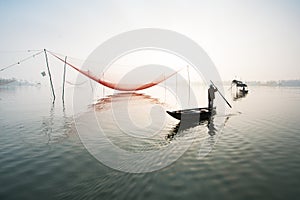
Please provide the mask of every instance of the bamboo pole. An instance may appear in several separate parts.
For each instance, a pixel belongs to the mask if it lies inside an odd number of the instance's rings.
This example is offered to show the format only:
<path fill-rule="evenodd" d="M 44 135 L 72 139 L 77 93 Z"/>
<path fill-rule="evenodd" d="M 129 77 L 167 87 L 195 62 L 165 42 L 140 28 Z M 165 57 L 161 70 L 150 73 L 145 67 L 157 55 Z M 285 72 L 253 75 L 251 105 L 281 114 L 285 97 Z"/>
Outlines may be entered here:
<path fill-rule="evenodd" d="M 187 66 L 188 80 L 189 87 L 188 91 L 188 106 L 190 103 L 190 97 L 191 90 L 190 86 L 191 87 L 190 83 L 190 79 L 189 66 Z"/>
<path fill-rule="evenodd" d="M 65 56 L 64 69 L 63 77 L 63 81 L 62 96 L 62 100 L 64 104 L 64 94 L 65 84 L 66 70 L 66 66 L 67 56 Z"/>
<path fill-rule="evenodd" d="M 224 100 L 231 109 L 232 107 L 230 104 L 222 94 L 218 89 L 214 83 L 210 80 L 210 81 L 212 84 L 217 90 L 220 95 Z"/>
<path fill-rule="evenodd" d="M 167 90 L 166 86 L 165 73 L 164 76 L 164 103 L 166 103 L 166 88 Z"/>
<path fill-rule="evenodd" d="M 55 98 L 55 94 L 53 85 L 52 81 L 51 74 L 49 66 L 48 59 L 46 51 L 46 49 L 44 49 L 45 57 L 47 66 L 48 72 L 50 83 L 52 89 L 53 99 L 54 97 L 53 102 L 54 104 Z"/>
<path fill-rule="evenodd" d="M 178 77 L 178 73 L 176 73 L 176 106 L 178 102 L 178 93 L 177 86 L 178 82 L 177 84 L 178 79 L 177 75 Z"/>

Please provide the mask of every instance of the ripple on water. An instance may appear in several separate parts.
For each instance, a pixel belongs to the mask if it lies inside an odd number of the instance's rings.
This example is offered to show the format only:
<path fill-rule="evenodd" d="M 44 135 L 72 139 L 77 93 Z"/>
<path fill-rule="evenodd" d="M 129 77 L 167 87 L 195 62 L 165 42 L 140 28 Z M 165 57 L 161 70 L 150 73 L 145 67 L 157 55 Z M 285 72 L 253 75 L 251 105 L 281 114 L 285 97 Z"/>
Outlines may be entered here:
<path fill-rule="evenodd" d="M 141 174 L 133 174 L 116 171 L 102 164 L 89 154 L 80 141 L 77 135 L 75 126 L 70 118 L 64 116 L 59 107 L 52 108 L 39 106 L 32 109 L 29 107 L 22 109 L 24 102 L 11 109 L 7 109 L 12 103 L 5 101 L 0 104 L 1 109 L 0 124 L 2 128 L 0 135 L 0 196 L 6 199 L 33 199 L 37 197 L 45 199 L 188 199 L 294 199 L 299 196 L 300 176 L 300 136 L 298 103 L 300 99 L 300 90 L 265 88 L 257 87 L 248 96 L 232 104 L 241 113 L 230 116 L 221 134 L 210 136 L 207 124 L 196 126 L 175 134 L 172 129 L 176 128 L 176 121 L 167 122 L 164 130 L 150 139 L 137 138 L 136 140 L 128 140 L 129 136 L 124 134 L 111 123 L 106 122 L 102 125 L 108 130 L 108 137 L 117 145 L 127 150 L 147 152 L 167 146 L 169 143 L 192 139 L 193 143 L 189 148 L 176 162 L 156 172 Z M 205 139 L 211 142 L 212 150 L 208 155 L 200 159 L 198 157 L 201 146 Z M 154 126 L 138 134 L 142 135 L 155 130 Z M 167 160 L 165 155 L 158 154 L 153 160 L 160 160 L 160 156 Z M 144 97 L 138 96 L 137 105 Z M 10 98 L 13 103 L 18 104 L 14 98 Z M 171 132 L 173 137 L 166 138 Z M 109 109 L 108 104 L 102 108 Z M 25 91 L 28 96 L 30 91 Z M 176 154 L 178 149 L 173 149 Z M 87 128 L 90 124 L 84 124 Z M 219 128 L 217 123 L 215 128 Z"/>

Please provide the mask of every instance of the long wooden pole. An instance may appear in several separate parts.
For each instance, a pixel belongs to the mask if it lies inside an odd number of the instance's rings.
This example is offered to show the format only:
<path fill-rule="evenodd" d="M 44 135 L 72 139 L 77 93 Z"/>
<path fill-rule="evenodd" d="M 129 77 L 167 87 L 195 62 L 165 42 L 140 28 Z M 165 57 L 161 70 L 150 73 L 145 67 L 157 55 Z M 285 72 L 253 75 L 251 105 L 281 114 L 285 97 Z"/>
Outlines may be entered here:
<path fill-rule="evenodd" d="M 230 108 L 232 108 L 232 107 L 229 103 L 221 93 L 218 89 L 214 83 L 210 80 L 210 81 L 213 85 L 216 89 L 217 88 L 217 90 L 221 97 L 223 98 Z"/>
<path fill-rule="evenodd" d="M 46 51 L 46 49 L 44 49 L 45 57 L 47 66 L 48 72 L 50 83 L 52 89 L 53 99 L 54 97 L 53 102 L 55 101 L 55 94 L 53 85 L 51 75 L 49 66 L 48 59 Z"/>
<path fill-rule="evenodd" d="M 166 86 L 165 73 L 164 76 L 164 103 L 166 103 L 166 88 L 167 90 Z"/>
<path fill-rule="evenodd" d="M 176 84 L 175 83 L 176 89 L 176 96 L 177 94 L 177 81 L 178 77 L 177 76 L 177 72 L 176 74 L 176 80 L 175 78 Z"/>
<path fill-rule="evenodd" d="M 62 93 L 62 100 L 64 103 L 64 94 L 65 84 L 66 70 L 66 66 L 67 56 L 65 56 L 64 68 L 63 79 L 63 86 L 62 90 L 63 88 Z"/>
<path fill-rule="evenodd" d="M 191 88 L 189 87 L 191 87 L 190 83 L 190 79 L 189 66 L 187 66 L 188 80 L 189 85 L 188 92 L 188 106 L 190 103 L 190 96 Z"/>

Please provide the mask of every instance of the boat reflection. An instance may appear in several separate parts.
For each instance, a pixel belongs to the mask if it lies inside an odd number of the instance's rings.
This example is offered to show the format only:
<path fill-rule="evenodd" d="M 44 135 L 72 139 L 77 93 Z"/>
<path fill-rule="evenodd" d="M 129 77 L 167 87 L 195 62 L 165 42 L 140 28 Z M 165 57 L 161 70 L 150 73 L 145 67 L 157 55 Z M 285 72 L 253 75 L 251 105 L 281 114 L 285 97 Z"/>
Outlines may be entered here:
<path fill-rule="evenodd" d="M 191 123 L 192 122 L 186 122 L 184 123 L 180 121 L 170 132 L 171 133 L 167 134 L 165 138 L 168 140 L 172 140 L 175 136 L 181 132 L 185 131 L 186 130 L 200 126 L 206 126 L 208 130 L 208 134 L 211 136 L 215 135 L 217 131 L 214 124 L 214 115 L 210 117 L 209 118 L 208 120 L 204 120 L 199 122 L 195 122 Z"/>
<path fill-rule="evenodd" d="M 232 93 L 232 97 L 233 101 L 236 101 L 246 97 L 248 93 L 248 90 L 247 92 L 242 90 L 237 90 L 237 91 Z"/>

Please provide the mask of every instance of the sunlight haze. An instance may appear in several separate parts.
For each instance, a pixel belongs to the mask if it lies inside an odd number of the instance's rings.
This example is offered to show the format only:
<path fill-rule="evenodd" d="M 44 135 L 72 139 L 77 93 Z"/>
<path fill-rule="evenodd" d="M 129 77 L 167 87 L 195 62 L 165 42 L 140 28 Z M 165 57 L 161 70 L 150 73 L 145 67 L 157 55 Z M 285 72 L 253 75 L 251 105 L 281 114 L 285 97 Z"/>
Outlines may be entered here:
<path fill-rule="evenodd" d="M 90 53 L 103 42 L 116 35 L 128 31 L 143 28 L 158 28 L 172 30 L 184 35 L 195 41 L 205 50 L 216 66 L 223 80 L 231 80 L 238 77 L 244 80 L 258 80 L 262 81 L 271 80 L 300 79 L 300 59 L 299 55 L 300 49 L 300 1 L 294 1 L 195 1 L 51 1 L 47 2 L 31 0 L 27 1 L 0 1 L 1 28 L 0 35 L 0 55 L 1 59 L 0 68 L 5 67 L 31 54 L 25 51 L 31 49 L 48 49 L 82 61 L 75 63 L 80 66 Z M 12 77 L 37 81 L 42 78 L 39 73 L 45 69 L 44 57 L 40 56 L 36 61 L 29 61 L 21 65 L 0 72 L 0 77 Z M 61 67 L 50 66 L 54 76 L 61 76 Z M 24 53 L 17 52 L 24 50 Z"/>

